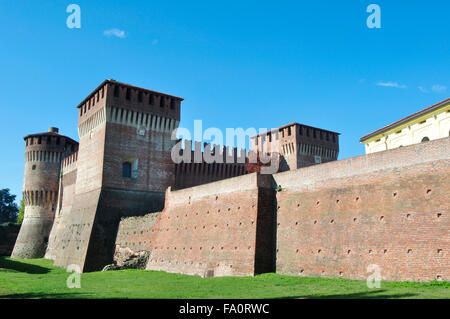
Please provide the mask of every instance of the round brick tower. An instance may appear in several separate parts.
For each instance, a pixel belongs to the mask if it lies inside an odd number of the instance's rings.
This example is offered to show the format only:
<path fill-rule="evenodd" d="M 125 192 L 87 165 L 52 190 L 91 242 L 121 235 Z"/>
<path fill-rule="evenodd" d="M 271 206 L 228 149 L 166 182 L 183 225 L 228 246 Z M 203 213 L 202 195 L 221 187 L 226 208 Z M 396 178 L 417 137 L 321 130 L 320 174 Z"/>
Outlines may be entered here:
<path fill-rule="evenodd" d="M 48 132 L 28 135 L 24 139 L 26 144 L 25 151 L 25 164 L 23 188 L 23 199 L 25 208 L 24 219 L 11 256 L 13 258 L 40 258 L 44 256 L 46 249 L 49 235 L 54 218 L 58 194 L 59 179 L 61 160 L 64 156 L 77 150 L 78 146 L 77 142 L 65 136 L 59 134 L 57 128 L 51 127 Z"/>

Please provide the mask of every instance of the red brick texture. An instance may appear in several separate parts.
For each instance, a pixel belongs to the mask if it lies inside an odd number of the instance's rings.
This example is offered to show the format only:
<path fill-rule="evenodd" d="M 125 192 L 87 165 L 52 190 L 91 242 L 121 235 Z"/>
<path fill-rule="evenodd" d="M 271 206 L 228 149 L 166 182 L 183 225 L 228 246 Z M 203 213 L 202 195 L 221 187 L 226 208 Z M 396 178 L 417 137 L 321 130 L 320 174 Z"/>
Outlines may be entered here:
<path fill-rule="evenodd" d="M 147 265 L 147 269 L 204 276 L 222 276 L 231 275 L 235 276 L 252 275 L 261 271 L 273 270 L 273 243 L 259 236 L 258 231 L 267 230 L 268 239 L 273 237 L 272 227 L 265 228 L 267 224 L 273 224 L 273 196 L 270 196 L 271 186 L 270 176 L 263 176 L 255 174 L 249 174 L 191 188 L 183 190 L 167 192 L 166 206 L 163 212 L 159 215 L 152 231 L 154 237 L 150 247 L 151 255 Z M 260 195 L 261 190 L 270 189 L 263 200 Z M 272 200 L 268 201 L 269 196 Z"/>
<path fill-rule="evenodd" d="M 40 258 L 44 257 L 48 242 L 50 233 L 54 219 L 58 192 L 60 165 L 62 159 L 73 151 L 78 147 L 77 143 L 66 137 L 54 132 L 48 132 L 37 134 L 29 135 L 24 138 L 26 143 L 25 152 L 25 162 L 23 192 L 23 197 L 25 209 L 23 222 L 12 253 L 12 258 Z"/>
<path fill-rule="evenodd" d="M 175 141 L 171 141 L 171 133 L 178 125 L 181 99 L 119 83 L 114 81 L 106 81 L 80 104 L 78 129 L 80 137 L 80 145 L 77 161 L 76 185 L 72 204 L 68 213 L 61 216 L 60 225 L 64 225 L 58 233 L 60 244 L 56 245 L 56 251 L 48 256 L 55 258 L 55 265 L 66 267 L 71 264 L 78 264 L 83 271 L 99 270 L 112 262 L 115 249 L 115 242 L 120 219 L 125 216 L 139 216 L 148 213 L 162 210 L 164 203 L 164 190 L 174 183 L 174 165 L 171 161 L 170 152 Z M 122 165 L 128 162 L 134 163 L 132 176 L 123 176 Z M 62 212 L 68 212 L 64 204 L 69 202 L 63 202 Z"/>
<path fill-rule="evenodd" d="M 232 177 L 244 173 L 245 163 L 232 164 L 181 163 L 176 165 L 171 161 L 172 133 L 179 123 L 181 98 L 107 80 L 89 95 L 79 106 L 80 147 L 72 140 L 53 132 L 27 136 L 24 186 L 25 216 L 13 253 L 14 257 L 31 258 L 43 256 L 49 239 L 46 257 L 54 259 L 57 266 L 79 265 L 83 271 L 99 270 L 112 262 L 116 248 L 129 248 L 133 251 L 151 251 L 147 269 L 204 276 L 242 276 L 275 271 L 283 274 L 364 279 L 368 277 L 367 266 L 374 264 L 379 266 L 384 280 L 408 280 L 421 281 L 450 279 L 450 223 L 448 195 L 450 191 L 450 139 L 446 138 L 387 151 L 336 161 L 339 149 L 337 133 L 294 124 L 279 128 L 283 161 L 281 169 L 289 171 L 272 175 L 255 173 Z M 323 164 L 313 166 L 316 156 L 321 156 Z M 194 156 L 189 142 L 185 155 Z M 126 171 L 127 165 L 132 163 L 131 176 Z"/>
<path fill-rule="evenodd" d="M 366 279 L 371 273 L 366 270 L 370 264 L 379 265 L 383 280 L 408 281 L 450 280 L 450 224 L 449 207 L 450 139 L 445 139 L 434 141 L 390 151 L 382 152 L 274 175 L 275 182 L 283 188 L 277 195 L 277 251 L 276 272 L 284 274 L 310 276 L 341 277 L 355 279 Z"/>
<path fill-rule="evenodd" d="M 146 251 L 150 250 L 151 242 L 151 233 L 155 231 L 153 227 L 160 213 L 156 212 L 157 213 L 150 213 L 144 216 L 134 217 L 128 217 L 122 218 L 119 225 L 115 245 L 116 243 L 116 247 L 125 248 L 129 248 L 135 252 L 142 251 Z"/>

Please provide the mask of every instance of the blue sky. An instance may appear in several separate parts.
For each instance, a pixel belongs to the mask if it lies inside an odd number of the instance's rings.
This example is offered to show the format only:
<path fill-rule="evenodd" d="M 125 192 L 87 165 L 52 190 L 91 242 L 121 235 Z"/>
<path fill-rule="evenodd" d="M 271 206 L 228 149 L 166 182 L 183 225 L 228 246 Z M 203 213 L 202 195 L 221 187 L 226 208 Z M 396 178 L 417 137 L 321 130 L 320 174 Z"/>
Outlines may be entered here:
<path fill-rule="evenodd" d="M 183 97 L 181 126 L 192 128 L 194 119 L 203 119 L 203 127 L 233 128 L 238 127 L 273 128 L 293 121 L 340 132 L 340 159 L 364 154 L 364 147 L 358 142 L 361 136 L 450 96 L 450 46 L 449 1 L 360 1 L 168 1 L 38 1 L 0 0 L 0 93 L 0 140 L 2 152 L 0 159 L 0 188 L 8 188 L 21 199 L 24 161 L 24 138 L 26 134 L 46 131 L 49 126 L 59 127 L 61 133 L 77 139 L 77 104 L 106 78 L 113 78 L 119 81 Z M 368 29 L 366 8 L 372 2 L 381 7 L 381 29 Z M 66 8 L 73 2 L 81 7 L 81 29 L 68 29 Z"/>

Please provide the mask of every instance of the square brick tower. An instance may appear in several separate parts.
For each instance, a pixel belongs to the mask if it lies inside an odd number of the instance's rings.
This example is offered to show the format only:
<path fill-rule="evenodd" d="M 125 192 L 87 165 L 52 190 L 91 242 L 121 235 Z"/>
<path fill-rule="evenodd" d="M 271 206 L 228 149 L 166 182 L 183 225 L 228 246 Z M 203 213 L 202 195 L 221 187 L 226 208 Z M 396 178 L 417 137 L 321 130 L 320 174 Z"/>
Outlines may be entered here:
<path fill-rule="evenodd" d="M 142 215 L 149 212 L 163 210 L 165 189 L 174 184 L 174 165 L 170 157 L 171 149 L 175 142 L 171 138 L 172 131 L 177 128 L 179 123 L 181 98 L 137 87 L 111 80 L 106 80 L 77 106 L 79 110 L 78 129 L 80 141 L 77 164 L 77 176 L 73 204 L 69 213 L 62 217 L 64 226 L 57 235 L 62 243 L 55 254 L 55 265 L 66 267 L 71 264 L 76 264 L 84 271 L 95 271 L 112 262 L 115 235 L 121 217 Z"/>
<path fill-rule="evenodd" d="M 275 152 L 280 154 L 280 162 L 279 171 L 295 170 L 299 168 L 327 162 L 337 160 L 339 149 L 339 133 L 334 132 L 296 123 L 291 123 L 275 129 L 256 135 L 251 138 L 251 146 L 252 150 L 265 153 L 270 153 Z"/>

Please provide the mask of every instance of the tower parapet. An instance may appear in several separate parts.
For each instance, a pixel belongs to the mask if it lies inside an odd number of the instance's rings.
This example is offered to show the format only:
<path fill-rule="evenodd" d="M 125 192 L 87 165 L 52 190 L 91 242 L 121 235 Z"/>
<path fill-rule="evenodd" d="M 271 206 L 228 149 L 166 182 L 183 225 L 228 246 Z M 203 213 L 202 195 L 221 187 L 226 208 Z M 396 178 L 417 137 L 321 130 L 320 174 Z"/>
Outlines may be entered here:
<path fill-rule="evenodd" d="M 74 188 L 73 199 L 64 206 L 61 222 L 64 226 L 55 235 L 62 244 L 47 255 L 54 256 L 56 266 L 76 264 L 84 271 L 100 270 L 105 265 L 111 263 L 114 250 L 114 237 L 121 217 L 143 215 L 150 212 L 160 211 L 163 207 L 166 188 L 174 184 L 174 164 L 171 159 L 171 149 L 175 142 L 172 138 L 172 133 L 178 126 L 180 118 L 180 105 L 182 98 L 150 90 L 111 80 L 105 80 L 79 104 L 78 128 L 80 144 L 76 162 L 76 183 Z M 70 207 L 70 212 L 66 214 L 65 207 Z"/>
<path fill-rule="evenodd" d="M 246 158 L 245 149 L 235 148 L 208 144 L 204 143 L 204 150 L 201 149 L 201 142 L 194 141 L 194 150 L 192 150 L 192 140 L 184 140 L 185 148 L 180 150 L 180 155 L 183 160 L 179 163 L 175 164 L 175 180 L 174 189 L 180 189 L 199 185 L 246 174 L 245 168 Z M 206 157 L 211 157 L 216 159 L 212 163 L 205 160 Z"/>
<path fill-rule="evenodd" d="M 291 123 L 251 137 L 251 141 L 252 149 L 260 153 L 270 153 L 275 152 L 280 154 L 280 171 L 294 170 L 299 168 L 337 160 L 339 149 L 339 133 L 296 123 Z"/>
<path fill-rule="evenodd" d="M 16 241 L 12 255 L 13 258 L 38 258 L 43 257 L 47 246 L 50 231 L 53 223 L 58 195 L 59 176 L 62 158 L 68 154 L 75 151 L 78 147 L 78 143 L 70 138 L 59 134 L 57 128 L 51 127 L 48 132 L 28 135 L 24 137 L 25 143 L 25 166 L 23 188 L 23 197 L 25 209 L 24 217 L 18 237 Z"/>

